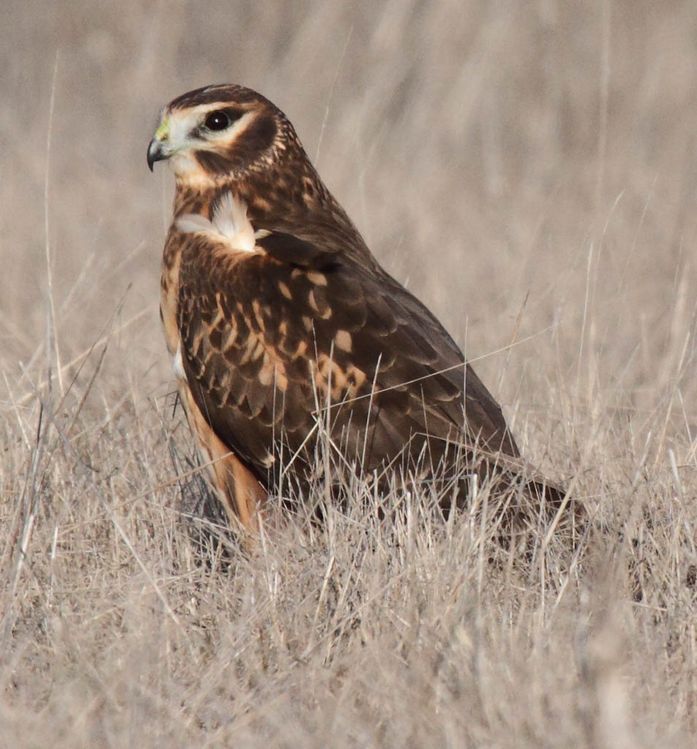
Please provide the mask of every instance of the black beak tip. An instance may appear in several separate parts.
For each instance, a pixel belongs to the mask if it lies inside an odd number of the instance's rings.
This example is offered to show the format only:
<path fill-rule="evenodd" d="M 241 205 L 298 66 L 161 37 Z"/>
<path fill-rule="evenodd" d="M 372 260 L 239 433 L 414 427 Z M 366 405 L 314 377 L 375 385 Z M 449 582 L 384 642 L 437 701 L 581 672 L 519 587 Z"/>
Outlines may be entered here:
<path fill-rule="evenodd" d="M 152 140 L 148 146 L 147 155 L 147 165 L 152 173 L 155 162 L 162 160 L 166 157 L 162 150 L 160 141 Z"/>

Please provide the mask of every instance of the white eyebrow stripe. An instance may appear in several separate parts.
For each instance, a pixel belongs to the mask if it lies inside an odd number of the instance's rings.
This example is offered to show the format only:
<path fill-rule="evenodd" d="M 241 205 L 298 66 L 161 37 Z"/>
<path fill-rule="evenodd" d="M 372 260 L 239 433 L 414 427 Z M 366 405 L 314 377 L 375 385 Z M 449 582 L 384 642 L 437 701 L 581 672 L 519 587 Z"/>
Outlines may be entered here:
<path fill-rule="evenodd" d="M 188 148 L 201 151 L 216 151 L 221 143 L 232 144 L 256 116 L 256 110 L 247 111 L 229 127 L 217 132 L 207 130 L 204 137 L 189 138 L 193 132 L 202 125 L 205 115 L 213 111 L 225 109 L 225 105 L 221 103 L 214 103 L 209 105 L 202 105 L 189 110 L 174 110 L 166 113 L 168 130 L 167 138 L 163 140 L 165 147 L 171 154 L 174 159 L 185 157 L 191 160 L 189 155 L 182 153 L 182 149 Z"/>
<path fill-rule="evenodd" d="M 208 150 L 205 145 L 208 145 L 212 151 L 220 142 L 233 143 L 240 133 L 246 129 L 252 120 L 256 118 L 257 114 L 255 110 L 250 110 L 237 119 L 231 126 L 218 132 L 208 131 L 206 135 L 206 140 L 203 142 L 204 150 Z M 205 110 L 206 113 L 226 108 L 219 105 L 214 105 Z"/>
<path fill-rule="evenodd" d="M 222 102 L 209 105 L 201 106 L 182 112 L 174 111 L 169 113 L 170 134 L 169 139 L 172 146 L 177 149 L 188 142 L 198 150 L 216 150 L 220 143 L 232 143 L 257 115 L 256 111 L 250 110 L 244 113 L 227 128 L 220 131 L 205 131 L 205 137 L 198 138 L 194 141 L 189 141 L 189 137 L 193 131 L 202 126 L 207 114 L 214 111 L 222 110 L 227 108 Z"/>

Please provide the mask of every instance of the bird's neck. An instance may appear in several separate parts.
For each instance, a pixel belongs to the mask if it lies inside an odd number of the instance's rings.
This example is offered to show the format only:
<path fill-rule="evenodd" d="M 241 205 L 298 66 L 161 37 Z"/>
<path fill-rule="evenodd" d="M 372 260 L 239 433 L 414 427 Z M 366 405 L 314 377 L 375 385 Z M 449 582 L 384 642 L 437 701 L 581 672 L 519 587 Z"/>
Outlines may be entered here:
<path fill-rule="evenodd" d="M 177 180 L 174 204 L 174 218 L 187 214 L 200 214 L 210 218 L 213 206 L 223 193 L 230 191 L 238 199 L 246 204 L 248 217 L 255 228 L 288 233 L 310 241 L 322 242 L 328 251 L 341 251 L 346 247 L 351 247 L 361 255 L 369 253 L 361 236 L 347 215 L 311 167 L 312 171 L 301 175 L 294 175 L 293 182 L 303 185 L 303 189 L 291 189 L 281 174 L 267 173 L 247 175 L 244 179 L 228 178 L 217 178 L 206 183 Z"/>

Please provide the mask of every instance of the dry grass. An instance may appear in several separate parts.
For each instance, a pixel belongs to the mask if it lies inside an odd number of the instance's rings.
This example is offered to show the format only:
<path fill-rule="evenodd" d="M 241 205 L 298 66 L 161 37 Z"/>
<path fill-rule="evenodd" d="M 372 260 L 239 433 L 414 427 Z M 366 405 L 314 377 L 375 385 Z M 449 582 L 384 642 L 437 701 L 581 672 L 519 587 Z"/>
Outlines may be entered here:
<path fill-rule="evenodd" d="M 462 0 L 325 3 L 220 2 L 9 2 L 3 8 L 0 130 L 1 490 L 0 746 L 284 746 L 689 747 L 697 730 L 697 473 L 695 352 L 697 131 L 697 5 L 688 1 L 602 0 L 598 3 Z M 184 522 L 172 451 L 186 456 L 190 439 L 167 397 L 172 385 L 157 319 L 159 257 L 172 189 L 170 178 L 146 172 L 145 151 L 159 106 L 187 88 L 230 79 L 262 90 L 289 114 L 323 174 L 384 263 L 438 312 L 502 402 L 526 453 L 554 478 L 571 480 L 597 518 L 623 531 L 625 541 L 591 538 L 583 565 L 546 577 L 545 567 L 497 556 L 489 528 L 466 513 L 445 526 L 423 512 L 417 497 L 389 534 L 364 507 L 330 513 L 324 529 L 311 529 L 298 517 L 281 526 L 256 557 L 196 555 Z M 643 599 L 632 601 L 632 577 L 640 577 Z"/>

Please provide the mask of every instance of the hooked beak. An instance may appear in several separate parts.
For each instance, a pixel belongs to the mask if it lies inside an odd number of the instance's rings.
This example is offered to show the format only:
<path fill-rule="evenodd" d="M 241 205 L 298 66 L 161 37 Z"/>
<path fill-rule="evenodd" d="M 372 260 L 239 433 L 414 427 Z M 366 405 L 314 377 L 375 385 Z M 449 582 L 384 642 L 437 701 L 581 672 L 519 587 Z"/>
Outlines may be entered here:
<path fill-rule="evenodd" d="M 154 137 L 149 144 L 147 152 L 147 163 L 151 173 L 153 170 L 154 163 L 168 158 L 170 154 L 165 151 L 162 141 L 156 137 Z"/>

